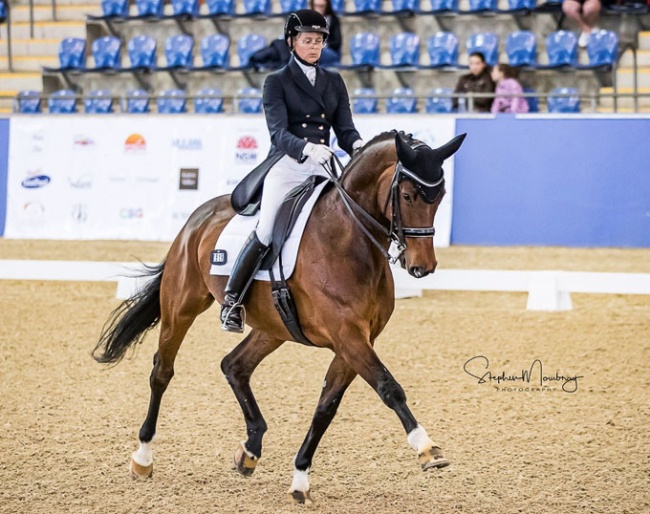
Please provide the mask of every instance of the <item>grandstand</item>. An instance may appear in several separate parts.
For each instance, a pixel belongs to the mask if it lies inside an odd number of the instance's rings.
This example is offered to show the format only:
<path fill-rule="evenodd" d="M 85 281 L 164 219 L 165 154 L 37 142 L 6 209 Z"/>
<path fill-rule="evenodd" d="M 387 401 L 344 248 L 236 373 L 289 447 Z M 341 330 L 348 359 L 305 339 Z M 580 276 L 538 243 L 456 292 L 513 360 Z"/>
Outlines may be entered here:
<path fill-rule="evenodd" d="M 39 92 L 44 99 L 56 91 L 71 90 L 78 96 L 78 112 L 84 112 L 84 99 L 97 90 L 118 100 L 111 112 L 119 112 L 130 90 L 145 90 L 153 100 L 173 90 L 183 90 L 188 102 L 187 112 L 194 112 L 194 100 L 200 91 L 218 89 L 223 99 L 218 112 L 237 112 L 242 91 L 259 90 L 268 71 L 248 66 L 249 54 L 282 34 L 283 12 L 295 4 L 286 0 L 254 1 L 207 0 L 200 3 L 193 0 L 153 1 L 106 0 L 92 3 L 87 0 L 35 0 L 32 13 L 27 0 L 0 1 L 9 7 L 0 27 L 0 109 L 6 112 L 19 109 L 18 94 L 24 91 Z M 340 15 L 344 39 L 341 68 L 349 90 L 371 91 L 378 99 L 377 110 L 384 113 L 395 91 L 407 91 L 418 100 L 414 112 L 424 112 L 434 89 L 446 95 L 466 69 L 469 47 L 480 34 L 479 41 L 493 41 L 494 53 L 490 58 L 520 65 L 520 80 L 532 98 L 539 97 L 542 111 L 546 111 L 546 97 L 551 91 L 566 87 L 579 93 L 582 112 L 650 112 L 650 39 L 648 7 L 643 4 L 623 4 L 603 9 L 599 24 L 606 32 L 595 43 L 614 45 L 608 52 L 579 49 L 573 62 L 555 67 L 550 54 L 551 36 L 562 29 L 570 32 L 557 3 L 529 0 L 474 1 L 404 0 L 349 0 L 334 3 Z M 369 64 L 353 67 L 355 34 L 376 34 L 378 58 Z M 72 38 L 83 42 L 77 61 L 64 61 L 70 57 L 63 41 Z M 440 45 L 449 44 L 450 35 L 457 45 L 451 61 L 441 61 Z M 527 40 L 529 56 L 510 50 L 510 43 Z M 150 111 L 157 111 L 155 100 Z M 49 102 L 42 101 L 43 111 Z"/>

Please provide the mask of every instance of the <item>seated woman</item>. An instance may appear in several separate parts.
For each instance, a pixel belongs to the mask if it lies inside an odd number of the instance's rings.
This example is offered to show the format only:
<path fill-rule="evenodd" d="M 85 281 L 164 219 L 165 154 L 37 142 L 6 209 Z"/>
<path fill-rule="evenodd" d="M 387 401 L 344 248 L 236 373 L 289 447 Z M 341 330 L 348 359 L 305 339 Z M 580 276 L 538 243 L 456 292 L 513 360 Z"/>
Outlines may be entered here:
<path fill-rule="evenodd" d="M 491 113 L 526 113 L 530 110 L 528 103 L 522 95 L 523 89 L 517 78 L 517 70 L 506 64 L 502 63 L 497 63 L 492 70 L 491 77 L 496 84 L 496 88 L 495 92 L 496 96 L 492 104 L 491 109 Z"/>
<path fill-rule="evenodd" d="M 328 23 L 329 35 L 327 41 L 327 46 L 323 48 L 319 64 L 322 66 L 331 66 L 340 63 L 341 57 L 341 51 L 342 39 L 340 22 L 331 5 L 331 0 L 310 0 L 310 7 L 324 16 Z"/>

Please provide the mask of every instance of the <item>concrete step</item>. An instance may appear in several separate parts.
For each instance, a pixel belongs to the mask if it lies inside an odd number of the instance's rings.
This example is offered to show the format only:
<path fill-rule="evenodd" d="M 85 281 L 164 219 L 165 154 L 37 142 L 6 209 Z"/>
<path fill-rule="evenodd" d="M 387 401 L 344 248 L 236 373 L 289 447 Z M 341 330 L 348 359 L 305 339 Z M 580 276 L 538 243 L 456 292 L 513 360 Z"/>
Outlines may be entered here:
<path fill-rule="evenodd" d="M 617 88 L 630 88 L 634 87 L 633 69 L 627 68 L 617 70 Z M 638 88 L 646 88 L 650 87 L 650 67 L 642 67 L 638 69 Z"/>
<path fill-rule="evenodd" d="M 13 56 L 36 56 L 40 55 L 57 56 L 61 39 L 20 39 L 12 38 L 12 52 Z M 7 43 L 6 39 L 0 39 L 0 56 L 7 56 Z"/>
<path fill-rule="evenodd" d="M 650 67 L 650 50 L 637 50 L 637 66 L 642 67 Z M 624 53 L 619 62 L 619 68 L 633 68 L 634 64 L 633 55 L 632 51 L 629 50 Z"/>
<path fill-rule="evenodd" d="M 98 4 L 60 5 L 57 2 L 56 13 L 56 21 L 85 21 L 88 14 L 97 15 L 101 15 L 101 6 Z M 49 21 L 54 21 L 51 5 L 34 5 L 34 22 Z M 13 7 L 11 13 L 12 23 L 29 22 L 30 18 L 30 10 L 28 5 L 23 6 L 17 6 Z"/>
<path fill-rule="evenodd" d="M 12 62 L 13 70 L 17 72 L 41 72 L 43 66 L 56 67 L 60 64 L 57 56 L 28 56 L 12 55 Z M 8 57 L 4 56 L 0 56 L 0 71 L 8 71 L 9 69 Z"/>
<path fill-rule="evenodd" d="M 56 4 L 56 11 L 66 6 L 80 6 L 89 5 L 89 0 L 32 0 L 35 6 L 44 6 L 52 8 L 52 4 Z M 12 0 L 12 4 L 13 8 L 17 8 L 21 6 L 29 6 L 30 0 Z M 97 9 L 101 10 L 100 1 L 97 1 L 96 6 Z"/>
<path fill-rule="evenodd" d="M 0 113 L 10 113 L 13 111 L 14 99 L 19 91 L 9 90 L 0 90 Z"/>
<path fill-rule="evenodd" d="M 600 93 L 607 96 L 601 97 L 600 103 L 600 107 L 607 108 L 613 108 L 614 103 L 613 96 L 608 96 L 613 94 L 613 88 L 607 87 L 609 88 L 601 88 Z M 650 109 L 650 88 L 640 88 L 638 93 L 646 96 L 642 96 L 638 97 L 638 104 L 639 108 Z M 618 108 L 623 108 L 632 110 L 634 107 L 634 99 L 631 97 L 618 97 Z M 620 88 L 616 91 L 620 94 L 633 94 L 633 88 Z"/>
<path fill-rule="evenodd" d="M 66 37 L 86 37 L 86 29 L 85 22 L 81 21 L 65 21 L 61 22 L 48 21 L 44 22 L 35 22 L 33 28 L 34 33 L 32 37 L 42 39 L 62 39 Z M 30 26 L 29 22 L 21 22 L 17 23 L 12 23 L 12 39 L 28 39 L 32 38 L 30 31 Z"/>
<path fill-rule="evenodd" d="M 642 50 L 650 50 L 650 31 L 640 31 L 638 35 L 639 43 L 639 49 Z"/>
<path fill-rule="evenodd" d="M 12 91 L 31 90 L 42 91 L 42 80 L 41 73 L 33 72 L 18 72 L 12 73 L 4 72 L 0 72 L 0 84 L 2 84 L 2 89 L 6 91 Z"/>
<path fill-rule="evenodd" d="M 617 114 L 621 114 L 644 113 L 650 113 L 650 107 L 645 107 L 641 108 L 637 111 L 635 111 L 631 108 L 624 108 L 618 107 L 616 111 L 614 111 L 613 107 L 598 107 L 596 110 L 597 113 L 610 114 L 616 113 Z"/>

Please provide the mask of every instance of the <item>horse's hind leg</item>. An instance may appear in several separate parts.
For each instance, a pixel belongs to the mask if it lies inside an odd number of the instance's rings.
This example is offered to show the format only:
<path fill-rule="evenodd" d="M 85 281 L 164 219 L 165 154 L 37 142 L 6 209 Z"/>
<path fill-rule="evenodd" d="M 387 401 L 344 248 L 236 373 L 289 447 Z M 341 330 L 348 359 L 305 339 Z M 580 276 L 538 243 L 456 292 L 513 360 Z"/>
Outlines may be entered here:
<path fill-rule="evenodd" d="M 250 387 L 250 378 L 253 372 L 263 359 L 283 344 L 283 340 L 274 338 L 263 332 L 253 329 L 243 341 L 236 347 L 222 360 L 221 368 L 237 399 L 243 412 L 246 424 L 248 439 L 241 443 L 235 454 L 235 466 L 238 472 L 245 476 L 252 475 L 262 453 L 262 438 L 267 429 L 267 426 Z"/>
<path fill-rule="evenodd" d="M 298 503 L 311 503 L 308 473 L 312 463 L 313 456 L 322 437 L 334 418 L 344 393 L 357 374 L 341 357 L 335 356 L 327 372 L 318 404 L 309 431 L 294 460 L 294 478 L 289 493 L 292 499 Z"/>
<path fill-rule="evenodd" d="M 140 444 L 138 450 L 132 454 L 130 468 L 133 479 L 145 479 L 151 477 L 153 470 L 153 455 L 151 444 L 156 432 L 156 426 L 162 397 L 174 374 L 174 361 L 184 338 L 196 317 L 213 303 L 212 296 L 194 294 L 190 300 L 186 294 L 182 303 L 171 300 L 161 301 L 161 326 L 158 350 L 154 356 L 153 367 L 150 377 L 151 394 L 147 416 L 139 432 L 139 438 Z M 196 290 L 201 289 L 197 284 Z"/>

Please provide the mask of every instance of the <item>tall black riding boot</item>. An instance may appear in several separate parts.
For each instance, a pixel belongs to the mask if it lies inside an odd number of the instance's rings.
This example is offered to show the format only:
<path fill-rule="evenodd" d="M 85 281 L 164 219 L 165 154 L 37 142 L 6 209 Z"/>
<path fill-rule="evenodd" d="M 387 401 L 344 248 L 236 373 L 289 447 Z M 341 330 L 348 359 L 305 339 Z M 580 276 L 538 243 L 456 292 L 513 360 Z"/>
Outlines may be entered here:
<path fill-rule="evenodd" d="M 247 240 L 234 263 L 233 268 L 225 289 L 225 298 L 221 310 L 221 315 L 222 329 L 226 331 L 241 333 L 244 328 L 244 322 L 242 317 L 243 305 L 243 294 L 248 284 L 258 269 L 269 248 L 268 246 L 261 243 L 254 230 Z"/>

